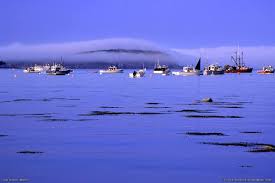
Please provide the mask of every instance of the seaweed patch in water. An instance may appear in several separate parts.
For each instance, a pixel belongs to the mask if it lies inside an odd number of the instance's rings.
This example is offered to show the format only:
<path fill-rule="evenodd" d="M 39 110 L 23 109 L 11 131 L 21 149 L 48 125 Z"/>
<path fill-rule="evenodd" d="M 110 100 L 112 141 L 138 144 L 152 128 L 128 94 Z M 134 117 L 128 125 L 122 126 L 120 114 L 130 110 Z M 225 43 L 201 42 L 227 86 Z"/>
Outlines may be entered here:
<path fill-rule="evenodd" d="M 94 121 L 99 119 L 76 119 L 72 121 L 78 121 L 82 122 L 87 121 Z"/>
<path fill-rule="evenodd" d="M 227 136 L 225 134 L 218 132 L 188 132 L 185 134 L 189 135 L 200 136 Z"/>
<path fill-rule="evenodd" d="M 145 104 L 152 105 L 158 105 L 162 103 L 153 102 L 149 102 Z"/>
<path fill-rule="evenodd" d="M 23 150 L 25 151 L 19 151 L 16 153 L 25 154 L 40 154 L 45 152 L 37 151 Z"/>
<path fill-rule="evenodd" d="M 184 110 L 179 110 L 174 112 L 178 112 L 193 113 L 215 113 L 215 111 L 213 110 L 203 110 L 189 109 L 182 109 Z"/>
<path fill-rule="evenodd" d="M 143 108 L 148 108 L 161 109 L 171 108 L 172 107 L 162 106 L 164 107 L 158 106 L 147 106 L 149 107 L 145 107 Z"/>
<path fill-rule="evenodd" d="M 255 152 L 253 153 L 260 152 L 275 152 L 275 146 L 271 144 L 260 143 L 256 143 L 240 142 L 232 142 L 228 143 L 212 142 L 202 142 L 202 144 L 216 145 L 221 146 L 230 146 L 243 147 L 247 147 L 251 148 L 247 151 L 250 152 Z"/>
<path fill-rule="evenodd" d="M 243 131 L 239 133 L 250 134 L 259 134 L 263 132 L 257 131 Z"/>
<path fill-rule="evenodd" d="M 1 116 L 4 117 L 10 117 L 19 116 L 16 114 L 0 114 L 0 118 Z"/>
<path fill-rule="evenodd" d="M 254 166 L 250 165 L 242 165 L 239 167 L 244 168 L 250 168 Z"/>
<path fill-rule="evenodd" d="M 77 107 L 77 105 L 58 105 L 60 106 L 56 106 L 59 107 L 72 108 Z"/>
<path fill-rule="evenodd" d="M 184 117 L 191 118 L 244 118 L 240 116 L 228 116 L 214 115 L 187 115 Z"/>
<path fill-rule="evenodd" d="M 70 121 L 68 119 L 54 118 L 50 118 L 48 119 L 44 119 L 41 121 L 46 121 L 57 122 L 61 122 Z"/>
<path fill-rule="evenodd" d="M 104 108 L 108 109 L 117 108 L 121 108 L 123 107 L 113 106 L 101 106 L 98 108 Z"/>
<path fill-rule="evenodd" d="M 81 116 L 99 116 L 103 115 L 101 116 L 106 115 L 150 115 L 163 114 L 165 113 L 153 112 L 121 112 L 105 111 L 92 111 L 91 113 L 85 114 L 78 114 Z"/>
<path fill-rule="evenodd" d="M 1 101 L 0 103 L 5 103 L 18 102 L 23 102 L 32 101 L 32 99 L 22 99 L 24 98 L 20 99 L 22 98 L 18 99 L 10 100 L 5 101 Z"/>
<path fill-rule="evenodd" d="M 216 107 L 223 108 L 236 109 L 244 108 L 241 106 L 218 106 Z"/>
<path fill-rule="evenodd" d="M 9 135 L 0 134 L 0 137 L 7 137 Z"/>

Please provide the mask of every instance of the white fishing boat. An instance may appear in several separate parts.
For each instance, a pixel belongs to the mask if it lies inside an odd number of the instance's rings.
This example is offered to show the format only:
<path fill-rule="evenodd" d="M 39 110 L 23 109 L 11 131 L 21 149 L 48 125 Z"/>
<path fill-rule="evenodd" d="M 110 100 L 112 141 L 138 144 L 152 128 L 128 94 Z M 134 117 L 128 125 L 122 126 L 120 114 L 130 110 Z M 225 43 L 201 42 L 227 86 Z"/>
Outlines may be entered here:
<path fill-rule="evenodd" d="M 43 67 L 39 65 L 36 65 L 32 67 L 27 67 L 27 68 L 23 70 L 23 72 L 28 73 L 40 73 L 44 71 Z"/>
<path fill-rule="evenodd" d="M 141 69 L 137 71 L 135 71 L 131 73 L 129 73 L 129 77 L 132 78 L 139 78 L 144 76 L 145 74 L 146 68 L 142 69 Z"/>
<path fill-rule="evenodd" d="M 155 67 L 153 71 L 154 74 L 156 74 L 169 75 L 170 71 L 171 70 L 167 67 L 169 66 L 164 65 L 160 65 L 159 62 L 159 60 Z"/>
<path fill-rule="evenodd" d="M 210 65 L 204 69 L 204 70 L 203 74 L 206 75 L 219 75 L 224 74 L 224 69 L 220 66 L 216 64 L 212 64 Z"/>
<path fill-rule="evenodd" d="M 45 72 L 49 75 L 66 75 L 72 72 L 72 70 L 70 69 L 65 68 L 63 65 L 59 64 L 55 64 L 51 66 L 50 66 L 48 70 Z"/>
<path fill-rule="evenodd" d="M 201 59 L 200 58 L 196 66 L 195 67 L 189 66 L 183 67 L 183 70 L 179 72 L 172 72 L 173 75 L 186 76 L 187 76 L 201 75 L 201 69 L 200 71 L 201 65 L 200 67 L 201 63 Z"/>
<path fill-rule="evenodd" d="M 99 70 L 99 73 L 102 74 L 110 74 L 119 73 L 123 73 L 123 69 L 119 69 L 115 66 L 110 66 L 108 69 L 104 70 Z"/>

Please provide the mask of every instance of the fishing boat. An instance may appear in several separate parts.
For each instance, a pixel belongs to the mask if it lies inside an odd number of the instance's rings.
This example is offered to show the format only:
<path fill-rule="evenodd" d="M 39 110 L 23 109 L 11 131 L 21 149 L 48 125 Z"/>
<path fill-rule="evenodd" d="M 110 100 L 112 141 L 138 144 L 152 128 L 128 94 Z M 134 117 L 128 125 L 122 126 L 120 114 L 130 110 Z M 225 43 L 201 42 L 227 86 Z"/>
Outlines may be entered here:
<path fill-rule="evenodd" d="M 45 72 L 49 75 L 66 75 L 72 72 L 72 70 L 70 69 L 65 68 L 63 65 L 59 64 L 53 64 L 53 65 L 49 67 L 49 69 Z"/>
<path fill-rule="evenodd" d="M 220 66 L 216 64 L 212 64 L 210 65 L 204 69 L 203 74 L 206 75 L 219 75 L 224 74 L 224 69 Z"/>
<path fill-rule="evenodd" d="M 256 72 L 258 73 L 261 74 L 273 74 L 274 72 L 274 68 L 271 66 L 267 66 L 263 67 L 263 69 Z"/>
<path fill-rule="evenodd" d="M 183 67 L 183 70 L 179 72 L 172 72 L 173 75 L 177 75 L 188 76 L 201 75 L 201 58 L 200 58 L 197 63 L 195 67 L 189 66 Z"/>
<path fill-rule="evenodd" d="M 226 65 L 224 68 L 226 74 L 227 73 L 251 73 L 253 70 L 253 68 L 246 66 L 244 62 L 243 56 L 243 52 L 240 53 L 239 48 L 238 49 L 235 53 L 235 56 L 231 56 L 231 60 L 235 63 L 235 66 Z"/>
<path fill-rule="evenodd" d="M 146 68 L 142 68 L 144 69 L 141 69 L 137 71 L 135 71 L 131 73 L 129 73 L 129 77 L 132 78 L 139 78 L 144 76 L 145 74 Z"/>
<path fill-rule="evenodd" d="M 36 65 L 34 66 L 25 68 L 23 71 L 23 72 L 28 73 L 40 73 L 44 71 L 43 67 L 38 65 Z"/>
<path fill-rule="evenodd" d="M 99 70 L 99 73 L 102 74 L 110 74 L 119 73 L 123 73 L 123 69 L 119 69 L 115 66 L 109 66 L 111 67 L 107 67 L 109 68 L 105 70 Z"/>
<path fill-rule="evenodd" d="M 159 60 L 157 64 L 156 64 L 154 69 L 153 72 L 155 74 L 169 75 L 170 71 L 171 70 L 167 67 L 169 66 L 164 65 L 160 65 L 159 62 Z"/>

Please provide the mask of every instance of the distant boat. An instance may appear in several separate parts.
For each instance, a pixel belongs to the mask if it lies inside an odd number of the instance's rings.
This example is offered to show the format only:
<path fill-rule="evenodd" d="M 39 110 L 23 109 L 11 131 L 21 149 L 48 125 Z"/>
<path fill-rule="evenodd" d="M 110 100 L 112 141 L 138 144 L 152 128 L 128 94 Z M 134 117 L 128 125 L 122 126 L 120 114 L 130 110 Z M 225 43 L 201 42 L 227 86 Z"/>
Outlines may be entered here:
<path fill-rule="evenodd" d="M 243 57 L 243 52 L 241 52 L 240 54 L 239 49 L 235 52 L 235 56 L 231 56 L 231 60 L 235 63 L 235 66 L 226 65 L 224 68 L 225 69 L 225 73 L 251 73 L 253 70 L 253 68 L 246 66 L 243 60 L 244 60 Z"/>
<path fill-rule="evenodd" d="M 139 78 L 144 76 L 145 74 L 146 69 L 144 68 L 137 71 L 132 72 L 134 73 L 129 73 L 129 77 L 132 78 Z"/>
<path fill-rule="evenodd" d="M 23 70 L 23 72 L 28 73 L 40 73 L 44 71 L 43 67 L 38 65 L 36 65 L 32 67 L 27 67 L 27 68 Z"/>
<path fill-rule="evenodd" d="M 263 67 L 263 69 L 256 72 L 258 73 L 261 74 L 273 74 L 274 72 L 274 68 L 271 66 L 267 66 Z"/>
<path fill-rule="evenodd" d="M 203 74 L 206 75 L 219 75 L 224 74 L 224 69 L 220 66 L 216 64 L 212 64 L 210 65 L 204 69 Z"/>
<path fill-rule="evenodd" d="M 154 74 L 156 74 L 169 75 L 170 71 L 168 67 L 169 66 L 163 65 L 162 66 L 159 64 L 159 60 L 153 71 Z"/>
<path fill-rule="evenodd" d="M 70 69 L 65 68 L 63 65 L 59 64 L 55 64 L 51 66 L 50 66 L 48 70 L 45 72 L 49 75 L 66 75 L 72 72 L 72 70 Z"/>
<path fill-rule="evenodd" d="M 110 74 L 119 73 L 123 73 L 123 69 L 119 69 L 115 66 L 110 66 L 108 69 L 104 70 L 99 70 L 99 73 L 102 74 Z"/>
<path fill-rule="evenodd" d="M 183 67 L 183 70 L 179 72 L 172 72 L 173 75 L 177 75 L 188 76 L 201 75 L 201 57 L 198 61 L 196 66 L 194 67 L 186 66 L 188 67 Z"/>

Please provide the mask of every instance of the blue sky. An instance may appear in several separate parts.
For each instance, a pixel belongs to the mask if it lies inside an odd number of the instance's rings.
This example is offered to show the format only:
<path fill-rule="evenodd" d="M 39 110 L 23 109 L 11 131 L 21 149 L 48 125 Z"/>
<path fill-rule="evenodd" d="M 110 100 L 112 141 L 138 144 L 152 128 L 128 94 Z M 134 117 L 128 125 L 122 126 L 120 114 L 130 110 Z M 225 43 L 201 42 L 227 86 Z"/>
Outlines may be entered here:
<path fill-rule="evenodd" d="M 149 40 L 167 47 L 188 48 L 207 47 L 230 46 L 238 44 L 245 46 L 273 46 L 275 42 L 275 1 L 271 0 L 161 0 L 157 1 L 141 0 L 53 0 L 2 0 L 0 3 L 0 46 L 7 45 L 13 43 L 33 44 L 42 43 L 52 43 L 89 40 L 98 39 L 123 37 Z"/>

